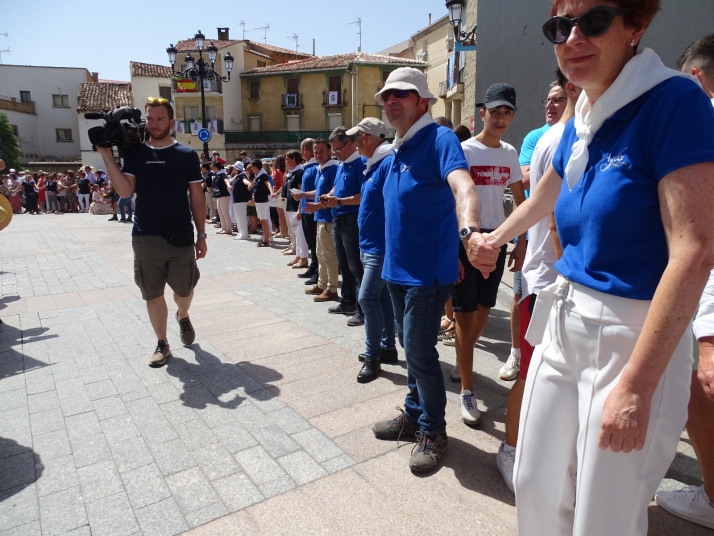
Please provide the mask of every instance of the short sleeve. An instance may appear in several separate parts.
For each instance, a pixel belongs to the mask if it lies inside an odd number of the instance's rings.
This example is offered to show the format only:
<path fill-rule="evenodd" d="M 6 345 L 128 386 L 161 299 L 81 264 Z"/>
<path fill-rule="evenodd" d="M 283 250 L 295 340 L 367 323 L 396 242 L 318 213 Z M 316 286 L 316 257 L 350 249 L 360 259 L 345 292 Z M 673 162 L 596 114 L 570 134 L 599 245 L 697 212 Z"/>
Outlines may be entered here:
<path fill-rule="evenodd" d="M 565 177 L 565 169 L 571 153 L 572 151 L 572 143 L 571 139 L 574 132 L 574 119 L 571 119 L 567 124 L 560 142 L 552 160 L 552 165 L 557 174 L 564 179 Z"/>
<path fill-rule="evenodd" d="M 650 145 L 649 166 L 652 175 L 659 181 L 673 171 L 691 165 L 706 162 L 714 162 L 714 109 L 711 102 L 700 88 L 691 83 L 691 90 L 682 92 L 676 97 L 667 99 L 667 106 L 660 108 L 661 114 L 657 119 L 657 123 L 660 127 Z"/>
<path fill-rule="evenodd" d="M 198 155 L 193 149 L 188 156 L 188 183 L 194 183 L 203 182 L 203 177 L 201 173 L 200 162 Z"/>
<path fill-rule="evenodd" d="M 469 169 L 464 152 L 456 135 L 450 130 L 444 127 L 440 127 L 436 137 L 436 150 L 440 168 L 441 177 L 445 182 L 448 175 L 453 171 L 457 169 L 462 169 L 467 170 Z"/>
<path fill-rule="evenodd" d="M 121 171 L 126 174 L 136 176 L 137 174 L 136 158 L 135 157 L 136 151 L 126 151 L 123 161 L 123 165 Z"/>
<path fill-rule="evenodd" d="M 519 159 L 519 166 L 529 166 L 531 163 L 532 157 L 536 143 L 535 140 L 535 133 L 536 132 L 532 131 L 524 138 L 521 149 Z"/>
<path fill-rule="evenodd" d="M 510 165 L 511 169 L 511 177 L 508 183 L 509 185 L 519 181 L 522 181 L 524 177 L 519 159 L 515 149 L 513 149 L 508 153 L 513 156 L 513 161 Z"/>

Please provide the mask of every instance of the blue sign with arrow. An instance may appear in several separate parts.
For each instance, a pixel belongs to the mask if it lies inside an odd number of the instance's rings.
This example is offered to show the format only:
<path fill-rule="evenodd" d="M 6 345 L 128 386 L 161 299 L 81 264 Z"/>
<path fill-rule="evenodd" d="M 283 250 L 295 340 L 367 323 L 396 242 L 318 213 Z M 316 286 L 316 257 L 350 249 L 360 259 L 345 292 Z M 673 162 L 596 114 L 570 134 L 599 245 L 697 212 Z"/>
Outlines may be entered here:
<path fill-rule="evenodd" d="M 198 132 L 198 138 L 200 141 L 205 143 L 210 141 L 211 137 L 211 132 L 206 128 L 201 128 Z"/>

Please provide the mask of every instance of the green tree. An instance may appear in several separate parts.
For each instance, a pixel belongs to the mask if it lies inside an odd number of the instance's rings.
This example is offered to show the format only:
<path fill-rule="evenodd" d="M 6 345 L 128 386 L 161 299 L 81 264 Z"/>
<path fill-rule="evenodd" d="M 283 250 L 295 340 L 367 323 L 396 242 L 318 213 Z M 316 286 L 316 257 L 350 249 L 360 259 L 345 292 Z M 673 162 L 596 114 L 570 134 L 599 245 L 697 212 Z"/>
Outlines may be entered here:
<path fill-rule="evenodd" d="M 0 114 L 0 149 L 2 152 L 2 158 L 5 162 L 6 170 L 12 168 L 21 169 L 20 159 L 24 155 L 19 146 L 19 139 L 16 135 L 5 114 Z"/>

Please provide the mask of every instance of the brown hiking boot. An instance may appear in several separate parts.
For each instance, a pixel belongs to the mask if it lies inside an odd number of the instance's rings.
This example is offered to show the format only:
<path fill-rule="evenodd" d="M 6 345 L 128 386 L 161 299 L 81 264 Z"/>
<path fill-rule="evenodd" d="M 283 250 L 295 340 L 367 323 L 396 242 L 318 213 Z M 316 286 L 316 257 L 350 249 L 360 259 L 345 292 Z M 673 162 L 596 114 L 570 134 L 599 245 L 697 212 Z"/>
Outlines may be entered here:
<path fill-rule="evenodd" d="M 323 289 L 318 286 L 320 285 L 314 285 L 314 286 L 310 288 L 305 290 L 305 293 L 309 295 L 321 295 L 324 291 Z"/>
<path fill-rule="evenodd" d="M 319 295 L 315 296 L 314 301 L 318 302 L 337 301 L 339 298 L 337 292 L 333 291 L 326 290 Z"/>

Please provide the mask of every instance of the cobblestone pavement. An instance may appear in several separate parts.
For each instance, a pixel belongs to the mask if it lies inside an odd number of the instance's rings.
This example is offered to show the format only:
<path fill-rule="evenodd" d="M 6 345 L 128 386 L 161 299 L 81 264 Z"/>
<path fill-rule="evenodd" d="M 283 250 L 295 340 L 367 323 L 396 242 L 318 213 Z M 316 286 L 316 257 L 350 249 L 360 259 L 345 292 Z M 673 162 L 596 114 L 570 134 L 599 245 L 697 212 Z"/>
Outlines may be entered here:
<path fill-rule="evenodd" d="M 458 420 L 458 387 L 447 379 L 455 358 L 453 349 L 440 346 L 447 387 L 450 446 L 442 468 L 426 478 L 413 476 L 405 464 L 412 446 L 375 441 L 369 427 L 373 421 L 393 416 L 405 393 L 405 364 L 386 365 L 380 379 L 364 386 L 355 382 L 364 334 L 304 295 L 302 283 L 276 249 L 259 249 L 251 242 L 238 242 L 221 235 L 209 237 L 209 258 L 199 262 L 202 276 L 190 314 L 198 336 L 194 346 L 181 347 L 175 322 L 169 321 L 173 357 L 163 369 L 149 369 L 145 360 L 156 344 L 143 303 L 133 282 L 130 227 L 91 215 L 19 216 L 0 235 L 1 268 L 0 331 L 0 535 L 60 534 L 127 535 L 171 535 L 194 529 L 197 534 L 438 533 L 516 534 L 514 502 L 495 467 L 495 454 L 503 437 L 504 407 L 509 384 L 498 380 L 497 371 L 509 353 L 508 286 L 504 281 L 502 299 L 475 354 L 476 395 L 485 414 L 481 429 L 469 429 Z M 685 434 L 664 486 L 669 488 L 702 481 Z M 705 530 L 674 518 L 652 505 L 650 534 L 706 534 Z"/>

